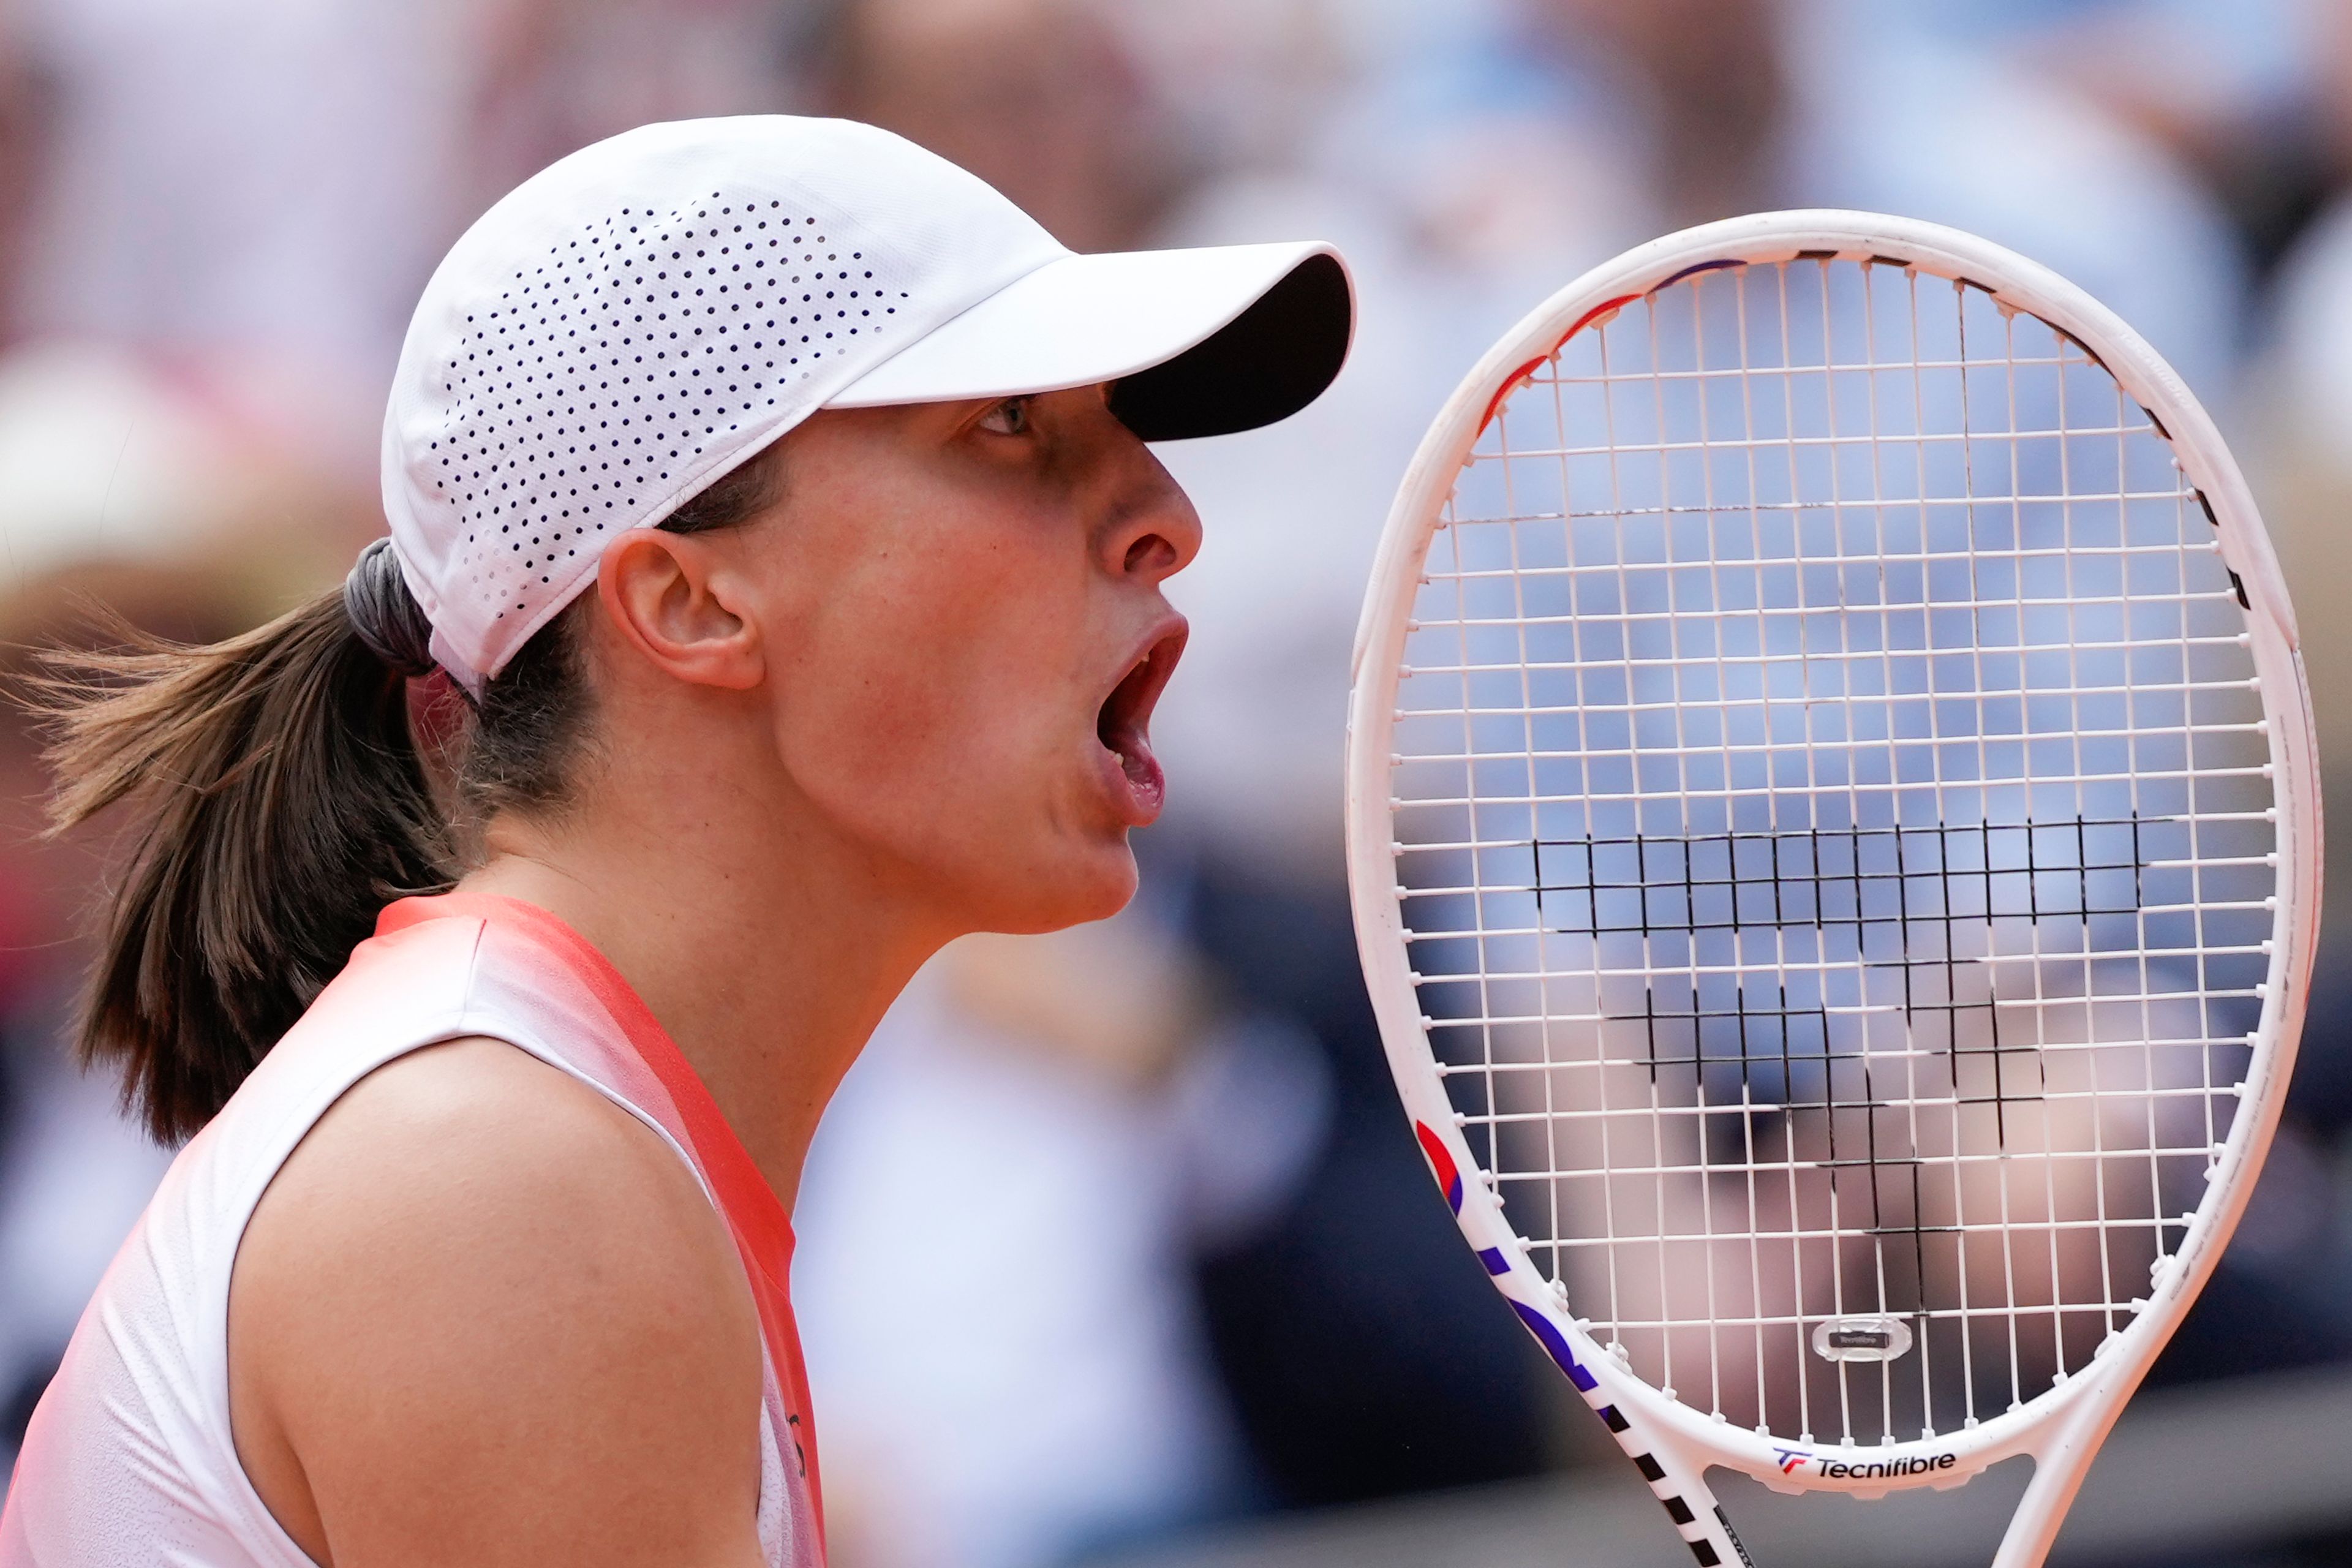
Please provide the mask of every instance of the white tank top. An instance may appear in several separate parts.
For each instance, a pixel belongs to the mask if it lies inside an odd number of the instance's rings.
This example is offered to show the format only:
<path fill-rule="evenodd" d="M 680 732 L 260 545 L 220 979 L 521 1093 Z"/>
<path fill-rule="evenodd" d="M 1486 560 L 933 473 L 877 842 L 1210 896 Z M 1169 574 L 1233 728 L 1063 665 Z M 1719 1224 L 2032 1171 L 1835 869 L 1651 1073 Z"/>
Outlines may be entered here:
<path fill-rule="evenodd" d="M 824 1559 L 814 1434 L 787 1289 L 792 1237 L 786 1215 L 683 1057 L 616 971 L 578 934 L 542 910 L 509 900 L 462 894 L 394 903 L 344 970 L 176 1160 L 99 1288 L 30 1423 L 0 1520 L 0 1568 L 313 1568 L 253 1489 L 233 1446 L 226 1332 L 232 1265 L 246 1226 L 267 1186 L 305 1133 L 350 1087 L 376 1068 L 420 1047 L 465 1036 L 503 1039 L 593 1087 L 655 1131 L 693 1171 L 731 1229 L 758 1306 L 765 1344 L 758 1534 L 769 1568 L 820 1568 Z"/>

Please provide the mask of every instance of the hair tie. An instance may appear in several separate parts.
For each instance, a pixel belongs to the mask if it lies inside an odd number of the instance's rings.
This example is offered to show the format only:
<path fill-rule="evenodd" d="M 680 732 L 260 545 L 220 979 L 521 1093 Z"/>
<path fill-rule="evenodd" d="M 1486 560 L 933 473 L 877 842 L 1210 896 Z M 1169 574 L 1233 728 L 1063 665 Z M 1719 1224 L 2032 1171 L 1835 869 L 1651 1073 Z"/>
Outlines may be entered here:
<path fill-rule="evenodd" d="M 359 640 L 389 669 L 405 678 L 418 678 L 432 673 L 439 665 L 431 651 L 432 624 L 407 587 L 391 538 L 379 538 L 364 548 L 345 581 L 342 593 L 345 612 Z"/>

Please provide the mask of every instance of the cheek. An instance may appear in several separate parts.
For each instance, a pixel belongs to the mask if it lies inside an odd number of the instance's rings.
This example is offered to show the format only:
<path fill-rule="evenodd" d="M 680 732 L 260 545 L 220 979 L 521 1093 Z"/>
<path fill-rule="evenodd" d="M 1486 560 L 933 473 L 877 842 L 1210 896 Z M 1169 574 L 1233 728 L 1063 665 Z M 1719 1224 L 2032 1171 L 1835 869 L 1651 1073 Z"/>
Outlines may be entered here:
<path fill-rule="evenodd" d="M 812 616 L 796 642 L 780 693 L 782 755 L 803 787 L 837 821 L 927 858 L 954 851 L 957 840 L 992 839 L 1009 847 L 1031 830 L 1024 823 L 1052 810 L 1057 772 L 1067 772 L 1073 670 L 1079 660 L 1082 605 L 1055 586 L 1053 565 L 1001 549 L 929 553 L 904 565 L 886 561 L 858 574 Z"/>

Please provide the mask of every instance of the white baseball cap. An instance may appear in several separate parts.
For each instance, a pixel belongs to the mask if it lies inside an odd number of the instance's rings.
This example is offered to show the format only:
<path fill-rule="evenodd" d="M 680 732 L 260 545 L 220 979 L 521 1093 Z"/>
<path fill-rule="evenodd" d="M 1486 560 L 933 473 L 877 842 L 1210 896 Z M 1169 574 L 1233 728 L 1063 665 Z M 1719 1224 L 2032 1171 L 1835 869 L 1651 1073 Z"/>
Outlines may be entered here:
<path fill-rule="evenodd" d="M 819 409 L 1001 396 L 1111 382 L 1111 407 L 1144 439 L 1171 439 L 1252 429 L 1302 409 L 1338 374 L 1353 331 L 1352 284 L 1331 247 L 1307 242 L 1104 255 L 1074 255 L 986 183 L 900 137 L 852 121 L 756 115 L 646 125 L 562 159 L 499 201 L 459 239 L 426 286 L 406 337 L 386 412 L 383 496 L 404 581 L 432 624 L 434 658 L 475 689 L 592 581 L 604 542 L 616 531 L 652 525 Z"/>

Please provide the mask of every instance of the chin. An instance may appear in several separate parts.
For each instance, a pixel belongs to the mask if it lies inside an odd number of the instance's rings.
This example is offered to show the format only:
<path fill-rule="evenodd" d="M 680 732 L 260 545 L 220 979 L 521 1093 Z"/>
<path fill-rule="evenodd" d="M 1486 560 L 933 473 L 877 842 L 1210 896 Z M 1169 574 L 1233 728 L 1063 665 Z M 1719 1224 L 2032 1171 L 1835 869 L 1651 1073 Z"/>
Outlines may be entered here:
<path fill-rule="evenodd" d="M 1016 898 L 1001 901 L 983 929 L 1005 934 L 1040 934 L 1112 917 L 1125 908 L 1137 891 L 1139 873 L 1123 833 L 1115 844 L 1093 847 L 1082 854 L 1057 856 L 1049 869 L 1019 877 Z"/>

